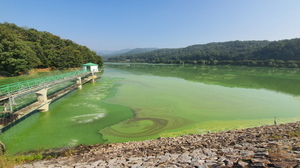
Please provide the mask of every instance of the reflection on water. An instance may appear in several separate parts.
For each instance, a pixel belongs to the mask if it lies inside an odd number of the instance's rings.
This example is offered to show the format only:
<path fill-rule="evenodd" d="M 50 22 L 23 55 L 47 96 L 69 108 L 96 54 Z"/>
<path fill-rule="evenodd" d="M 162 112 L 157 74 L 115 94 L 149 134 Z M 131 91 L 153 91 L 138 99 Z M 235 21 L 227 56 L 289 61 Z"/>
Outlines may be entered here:
<path fill-rule="evenodd" d="M 130 66 L 122 64 L 106 64 L 105 66 L 110 68 L 114 68 L 127 71 L 134 74 L 139 75 L 144 75 L 149 74 L 162 77 L 175 77 L 185 79 L 185 80 L 199 82 L 207 84 L 212 84 L 230 87 L 252 88 L 257 89 L 266 89 L 296 95 L 300 95 L 300 89 L 298 85 L 300 81 L 300 69 L 284 68 L 277 68 L 255 67 L 233 66 L 204 66 L 182 65 L 174 65 L 152 64 L 147 65 L 143 64 L 130 64 Z"/>

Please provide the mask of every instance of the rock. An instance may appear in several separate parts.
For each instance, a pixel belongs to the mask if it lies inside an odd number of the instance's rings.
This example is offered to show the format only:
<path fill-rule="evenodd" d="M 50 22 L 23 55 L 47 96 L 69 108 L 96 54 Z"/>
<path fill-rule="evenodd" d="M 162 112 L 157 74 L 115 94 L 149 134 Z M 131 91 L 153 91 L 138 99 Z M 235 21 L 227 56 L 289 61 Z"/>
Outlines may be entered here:
<path fill-rule="evenodd" d="M 244 167 L 248 167 L 249 164 L 246 162 L 242 161 L 238 161 L 237 164 L 239 166 Z"/>
<path fill-rule="evenodd" d="M 203 164 L 205 163 L 205 160 L 204 159 L 200 159 L 202 158 L 197 156 L 195 158 L 194 156 L 191 160 L 191 162 L 195 162 Z"/>
<path fill-rule="evenodd" d="M 227 159 L 223 161 L 226 166 L 228 167 L 232 167 L 234 164 L 231 160 L 227 160 Z"/>
<path fill-rule="evenodd" d="M 105 162 L 101 160 L 97 160 L 99 161 L 96 161 L 90 164 L 92 166 L 96 167 L 101 164 L 104 164 Z M 75 165 L 74 164 L 74 166 L 75 166 Z"/>
<path fill-rule="evenodd" d="M 155 163 L 151 162 L 145 162 L 141 165 L 143 166 L 148 167 L 154 167 Z"/>
<path fill-rule="evenodd" d="M 238 144 L 236 144 L 235 146 L 234 144 L 234 149 L 237 149 L 242 150 L 243 148 L 243 146 Z"/>
<path fill-rule="evenodd" d="M 278 146 L 279 145 L 275 142 L 269 142 L 267 145 L 267 147 L 274 148 Z"/>
<path fill-rule="evenodd" d="M 191 162 L 191 158 L 188 153 L 184 153 L 178 157 L 177 160 L 179 162 Z"/>
<path fill-rule="evenodd" d="M 267 164 L 271 162 L 265 158 L 251 158 L 251 161 L 254 163 L 266 163 Z"/>
<path fill-rule="evenodd" d="M 159 162 L 165 162 L 169 160 L 170 160 L 170 155 L 164 155 L 156 157 L 159 159 Z"/>
<path fill-rule="evenodd" d="M 247 151 L 249 150 L 245 151 L 240 151 L 240 155 L 244 157 L 250 156 L 254 156 L 256 154 L 252 151 Z"/>
<path fill-rule="evenodd" d="M 177 158 L 181 155 L 179 154 L 174 154 L 170 155 L 170 160 L 173 161 L 177 160 Z"/>
<path fill-rule="evenodd" d="M 225 160 L 226 160 L 226 158 L 222 156 L 220 157 L 219 158 L 218 156 L 217 161 L 222 162 Z"/>
<path fill-rule="evenodd" d="M 300 164 L 299 164 L 294 167 L 295 168 L 300 168 Z M 275 166 L 275 165 L 274 164 L 274 166 Z"/>
<path fill-rule="evenodd" d="M 208 166 L 206 165 L 198 165 L 200 166 L 196 166 L 194 167 L 201 168 L 208 168 Z"/>
<path fill-rule="evenodd" d="M 296 151 L 300 151 L 300 147 L 299 146 L 295 146 L 291 148 L 293 149 L 291 150 Z"/>
<path fill-rule="evenodd" d="M 117 164 L 125 164 L 126 163 L 126 159 L 122 158 L 118 159 L 114 162 Z"/>
<path fill-rule="evenodd" d="M 216 156 L 216 153 L 211 151 L 212 150 L 206 149 L 203 150 L 203 151 L 208 157 L 215 156 Z"/>
<path fill-rule="evenodd" d="M 5 144 L 0 141 L 0 155 L 4 155 L 6 150 Z"/>
<path fill-rule="evenodd" d="M 257 162 L 258 163 L 251 163 L 251 167 L 265 168 L 266 167 L 265 163 L 261 163 Z"/>
<path fill-rule="evenodd" d="M 227 154 L 231 154 L 235 153 L 235 150 L 232 148 L 225 148 L 221 149 L 222 152 Z"/>
<path fill-rule="evenodd" d="M 298 165 L 296 162 L 273 162 L 273 164 L 277 167 L 294 167 Z"/>
<path fill-rule="evenodd" d="M 44 155 L 56 157 L 48 161 L 39 161 L 32 164 L 26 164 L 17 167 L 33 167 L 33 164 L 39 167 L 87 167 L 135 167 L 139 168 L 144 167 L 153 167 L 157 166 L 164 167 L 252 167 L 296 167 L 300 162 L 300 137 L 296 136 L 290 137 L 290 132 L 299 132 L 300 128 L 300 122 L 295 123 L 258 127 L 241 130 L 234 130 L 215 133 L 197 135 L 193 134 L 189 136 L 186 135 L 172 138 L 160 138 L 156 140 L 151 140 L 136 142 L 114 143 L 115 144 L 85 146 L 83 145 L 73 149 L 75 153 L 69 153 L 69 148 L 57 150 L 56 153 L 52 151 Z M 69 154 L 68 157 L 63 157 L 65 153 Z"/>

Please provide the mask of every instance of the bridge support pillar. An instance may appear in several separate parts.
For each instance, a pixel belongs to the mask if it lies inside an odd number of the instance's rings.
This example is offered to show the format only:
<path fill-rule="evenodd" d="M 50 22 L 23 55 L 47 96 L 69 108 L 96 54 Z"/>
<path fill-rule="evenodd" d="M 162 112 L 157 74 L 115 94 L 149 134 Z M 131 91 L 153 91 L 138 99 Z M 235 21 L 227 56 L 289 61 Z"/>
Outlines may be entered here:
<path fill-rule="evenodd" d="M 36 92 L 35 92 L 37 96 L 37 99 L 39 103 L 43 103 L 47 102 L 47 92 L 48 88 L 44 88 L 40 90 Z M 42 106 L 37 110 L 42 110 L 40 111 L 45 112 L 49 110 L 49 104 L 51 103 L 46 103 L 46 104 Z"/>
<path fill-rule="evenodd" d="M 94 72 L 92 72 L 92 77 L 91 75 L 92 81 L 93 82 L 95 82 L 96 76 Z"/>
<path fill-rule="evenodd" d="M 77 77 L 76 83 L 78 84 L 78 88 L 77 86 L 78 89 L 82 89 L 82 86 L 81 77 Z"/>

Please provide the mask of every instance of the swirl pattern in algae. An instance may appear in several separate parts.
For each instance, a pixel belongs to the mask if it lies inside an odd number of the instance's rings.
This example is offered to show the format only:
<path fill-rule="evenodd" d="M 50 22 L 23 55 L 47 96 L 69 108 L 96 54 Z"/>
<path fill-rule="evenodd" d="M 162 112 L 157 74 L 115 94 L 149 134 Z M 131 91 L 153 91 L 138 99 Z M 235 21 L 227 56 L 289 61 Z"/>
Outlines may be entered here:
<path fill-rule="evenodd" d="M 131 139 L 132 138 L 136 139 L 137 138 L 142 138 L 142 139 L 150 137 L 148 136 L 153 136 L 167 130 L 176 129 L 181 127 L 186 126 L 192 123 L 193 122 L 189 120 L 181 117 L 155 118 L 146 117 L 144 118 L 134 117 L 136 118 L 132 118 L 120 123 L 104 129 L 100 132 L 105 136 L 102 138 L 109 139 L 109 142 L 118 142 L 123 140 L 121 139 L 127 138 Z"/>
<path fill-rule="evenodd" d="M 299 117 L 299 110 L 300 106 L 298 98 L 300 89 L 298 89 L 300 71 L 285 69 L 255 68 L 233 67 L 226 67 L 220 66 L 216 67 L 196 66 L 153 65 L 125 64 L 115 65 L 113 64 L 106 66 L 106 76 L 117 78 L 123 77 L 118 83 L 119 84 L 115 96 L 105 100 L 108 103 L 121 105 L 133 109 L 135 113 L 135 117 L 100 130 L 103 138 L 107 140 L 106 142 L 119 142 L 143 140 L 169 136 L 175 136 L 192 133 L 203 133 L 209 131 L 220 131 L 230 129 L 258 126 L 268 124 L 273 124 L 275 115 L 277 118 L 277 123 Z"/>

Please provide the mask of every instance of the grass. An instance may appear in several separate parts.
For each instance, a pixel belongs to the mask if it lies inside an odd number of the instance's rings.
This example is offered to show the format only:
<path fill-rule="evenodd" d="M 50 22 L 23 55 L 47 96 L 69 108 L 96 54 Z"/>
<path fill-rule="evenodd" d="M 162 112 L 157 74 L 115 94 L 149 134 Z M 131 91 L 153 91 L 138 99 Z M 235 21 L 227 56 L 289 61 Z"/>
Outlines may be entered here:
<path fill-rule="evenodd" d="M 298 137 L 299 135 L 299 133 L 298 132 L 290 131 L 288 134 L 289 137 Z"/>
<path fill-rule="evenodd" d="M 273 135 L 269 137 L 276 140 L 278 140 L 282 138 L 282 137 L 278 135 Z"/>
<path fill-rule="evenodd" d="M 37 154 L 21 155 L 11 155 L 5 154 L 0 156 L 0 168 L 10 168 L 14 166 L 22 164 L 27 162 L 39 160 L 43 159 L 43 156 L 41 154 Z"/>
<path fill-rule="evenodd" d="M 64 149 L 62 150 L 49 152 L 49 150 L 46 154 L 44 150 L 36 151 L 34 151 L 23 153 L 13 155 L 9 154 L 0 155 L 0 168 L 11 168 L 17 165 L 18 165 L 31 162 L 34 161 L 38 161 L 44 159 L 49 159 L 53 158 L 70 156 L 75 154 L 79 151 L 78 150 L 72 149 Z"/>

